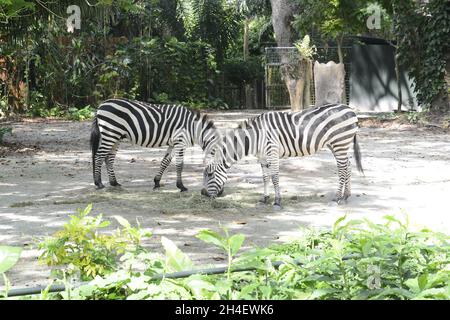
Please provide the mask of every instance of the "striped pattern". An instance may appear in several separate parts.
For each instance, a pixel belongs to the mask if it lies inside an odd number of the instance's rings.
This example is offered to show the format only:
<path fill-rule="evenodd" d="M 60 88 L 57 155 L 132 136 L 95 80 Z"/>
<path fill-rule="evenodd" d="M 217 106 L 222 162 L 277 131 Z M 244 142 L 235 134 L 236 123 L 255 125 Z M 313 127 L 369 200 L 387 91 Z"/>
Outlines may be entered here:
<path fill-rule="evenodd" d="M 177 187 L 182 191 L 187 191 L 182 182 L 182 173 L 184 153 L 186 148 L 196 144 L 201 146 L 204 151 L 216 140 L 214 123 L 208 119 L 206 115 L 201 115 L 178 105 L 155 105 L 123 99 L 110 99 L 101 104 L 98 109 L 92 126 L 91 141 L 94 182 L 98 189 L 104 187 L 101 180 L 101 167 L 105 161 L 110 184 L 114 186 L 118 186 L 113 167 L 115 157 L 119 143 L 122 139 L 127 138 L 131 143 L 149 148 L 167 146 L 168 149 L 163 159 L 159 170 L 154 179 L 155 188 L 159 188 L 161 178 L 170 163 L 174 154 L 177 171 Z"/>
<path fill-rule="evenodd" d="M 225 133 L 222 139 L 223 145 L 216 150 L 215 160 L 207 166 L 204 173 L 206 192 L 209 196 L 214 197 L 222 190 L 227 178 L 227 169 L 235 162 L 248 155 L 254 155 L 258 157 L 263 172 L 264 192 L 262 202 L 267 203 L 269 197 L 268 188 L 269 180 L 272 180 L 275 191 L 275 206 L 280 207 L 281 201 L 279 183 L 279 158 L 311 155 L 326 146 L 332 151 L 337 161 L 339 184 L 335 200 L 338 202 L 349 197 L 351 193 L 350 188 L 350 177 L 351 173 L 348 152 L 350 147 L 353 142 L 358 170 L 362 171 L 359 148 L 356 136 L 358 128 L 356 115 L 352 109 L 346 105 L 340 104 L 331 104 L 316 108 L 312 108 L 301 112 L 268 112 L 246 121 L 236 129 Z"/>

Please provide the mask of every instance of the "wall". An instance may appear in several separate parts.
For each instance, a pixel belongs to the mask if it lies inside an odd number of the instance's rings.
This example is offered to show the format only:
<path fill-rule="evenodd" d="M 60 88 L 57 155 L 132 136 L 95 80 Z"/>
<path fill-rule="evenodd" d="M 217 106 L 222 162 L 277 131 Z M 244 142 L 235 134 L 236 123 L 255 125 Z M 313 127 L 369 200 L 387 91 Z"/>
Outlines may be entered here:
<path fill-rule="evenodd" d="M 350 106 L 360 111 L 392 111 L 397 109 L 398 97 L 398 93 L 395 72 L 394 55 L 394 51 L 393 47 L 385 44 L 365 44 L 367 45 L 353 44 L 352 51 L 350 83 Z M 412 82 L 404 71 L 401 71 L 402 105 L 404 110 L 417 110 L 417 101 L 414 93 L 412 89 Z"/>

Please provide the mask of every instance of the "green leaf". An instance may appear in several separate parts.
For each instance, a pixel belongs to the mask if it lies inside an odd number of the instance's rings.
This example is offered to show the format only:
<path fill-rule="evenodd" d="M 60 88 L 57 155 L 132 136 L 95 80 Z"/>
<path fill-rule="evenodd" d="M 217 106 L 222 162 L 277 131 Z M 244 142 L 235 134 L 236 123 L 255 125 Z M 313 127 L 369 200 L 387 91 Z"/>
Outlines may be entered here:
<path fill-rule="evenodd" d="M 225 250 L 227 250 L 223 237 L 221 236 L 217 233 L 210 230 L 203 230 L 198 233 L 196 237 L 201 240 L 207 243 L 213 244 L 214 245 Z"/>
<path fill-rule="evenodd" d="M 186 284 L 193 294 L 196 299 L 208 299 L 210 295 L 211 297 L 211 292 L 215 291 L 215 286 L 211 283 L 207 281 L 201 279 L 197 279 L 193 278 L 194 279 L 188 279 L 186 280 Z"/>
<path fill-rule="evenodd" d="M 428 274 L 425 273 L 418 277 L 418 284 L 420 291 L 424 290 L 425 289 L 428 282 Z"/>
<path fill-rule="evenodd" d="M 337 219 L 335 223 L 333 225 L 333 233 L 334 233 L 339 230 L 339 224 L 346 219 L 347 215 L 345 213 L 345 215 Z"/>
<path fill-rule="evenodd" d="M 116 215 L 114 215 L 113 218 L 115 218 L 118 223 L 122 226 L 127 229 L 132 227 L 131 226 L 130 223 L 124 218 L 120 216 Z"/>
<path fill-rule="evenodd" d="M 192 269 L 193 264 L 186 254 L 185 254 L 170 240 L 165 237 L 161 237 L 161 242 L 165 250 L 166 258 L 166 263 L 170 271 L 181 271 L 188 270 Z"/>
<path fill-rule="evenodd" d="M 0 273 L 4 273 L 10 269 L 16 264 L 20 257 L 21 251 L 22 253 L 22 248 L 18 247 L 6 246 L 0 246 Z"/>
<path fill-rule="evenodd" d="M 245 239 L 245 236 L 242 234 L 236 234 L 229 238 L 229 245 L 231 250 L 231 254 L 234 256 L 239 250 L 241 247 Z"/>

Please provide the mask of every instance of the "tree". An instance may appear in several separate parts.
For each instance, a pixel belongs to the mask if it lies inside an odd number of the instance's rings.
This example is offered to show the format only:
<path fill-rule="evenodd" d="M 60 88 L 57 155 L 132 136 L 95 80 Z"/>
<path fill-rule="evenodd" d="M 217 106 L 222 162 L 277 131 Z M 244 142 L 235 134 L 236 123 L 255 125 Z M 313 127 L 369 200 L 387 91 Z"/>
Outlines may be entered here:
<path fill-rule="evenodd" d="M 303 77 L 306 76 L 306 69 L 304 65 L 305 60 L 300 57 L 298 59 L 294 59 L 289 55 L 281 55 L 281 69 L 282 77 L 286 84 L 290 98 L 291 109 L 294 111 L 300 110 L 303 106 L 305 92 L 304 88 L 305 82 Z M 272 12 L 272 22 L 278 47 L 289 47 L 293 45 L 294 35 L 294 31 L 291 26 L 294 17 L 294 13 L 298 9 L 296 0 L 271 0 Z"/>
<path fill-rule="evenodd" d="M 297 0 L 300 10 L 295 16 L 293 24 L 296 30 L 303 34 L 307 34 L 315 31 L 325 40 L 332 40 L 336 42 L 338 49 L 339 64 L 344 62 L 342 48 L 344 36 L 357 34 L 366 29 L 365 19 L 362 18 L 363 10 L 367 5 L 367 1 L 361 0 Z"/>

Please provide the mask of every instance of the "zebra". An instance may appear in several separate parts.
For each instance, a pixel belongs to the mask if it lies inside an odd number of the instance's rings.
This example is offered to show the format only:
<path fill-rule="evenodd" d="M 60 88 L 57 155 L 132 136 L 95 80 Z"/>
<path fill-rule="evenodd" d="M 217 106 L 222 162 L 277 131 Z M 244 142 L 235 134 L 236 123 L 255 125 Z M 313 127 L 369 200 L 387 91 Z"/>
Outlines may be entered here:
<path fill-rule="evenodd" d="M 160 181 L 163 174 L 171 162 L 173 154 L 175 154 L 177 177 L 176 186 L 181 192 L 189 190 L 182 184 L 182 175 L 184 152 L 186 148 L 196 144 L 200 145 L 203 150 L 207 150 L 217 140 L 214 123 L 207 116 L 178 105 L 155 105 L 121 98 L 107 100 L 100 105 L 94 118 L 91 131 L 91 144 L 94 182 L 97 189 L 104 188 L 101 178 L 101 167 L 105 161 L 109 180 L 110 186 L 119 186 L 114 171 L 113 166 L 119 143 L 123 138 L 128 138 L 131 143 L 150 148 L 154 147 L 169 146 L 162 161 L 159 170 L 154 178 L 154 189 L 160 188 Z"/>
<path fill-rule="evenodd" d="M 238 128 L 226 133 L 221 140 L 222 145 L 215 146 L 215 154 L 212 161 L 207 164 L 204 171 L 204 187 L 201 193 L 214 199 L 222 191 L 227 178 L 227 170 L 236 162 L 247 155 L 255 155 L 261 165 L 264 185 L 264 194 L 259 203 L 266 205 L 269 200 L 268 184 L 271 177 L 275 193 L 274 209 L 281 209 L 281 198 L 279 184 L 279 158 L 312 155 L 325 146 L 331 150 L 337 162 L 339 182 L 336 196 L 333 200 L 339 204 L 342 200 L 346 200 L 351 194 L 350 181 L 351 171 L 348 151 L 352 141 L 354 145 L 354 155 L 358 170 L 363 173 L 360 150 L 357 138 L 358 122 L 356 114 L 349 106 L 342 104 L 330 104 L 313 108 L 298 112 L 267 112 L 243 122 Z"/>

